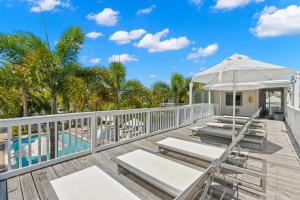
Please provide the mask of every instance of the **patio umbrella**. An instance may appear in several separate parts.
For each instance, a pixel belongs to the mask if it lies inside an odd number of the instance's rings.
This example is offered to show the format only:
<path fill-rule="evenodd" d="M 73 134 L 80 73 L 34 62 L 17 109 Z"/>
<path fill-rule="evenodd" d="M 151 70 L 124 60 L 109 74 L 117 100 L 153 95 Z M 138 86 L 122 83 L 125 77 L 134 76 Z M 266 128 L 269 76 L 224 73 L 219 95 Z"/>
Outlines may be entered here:
<path fill-rule="evenodd" d="M 143 122 L 135 118 L 133 118 L 133 119 L 126 122 L 125 125 L 126 126 L 133 127 L 138 126 L 142 126 L 145 124 Z"/>
<path fill-rule="evenodd" d="M 290 83 L 290 81 L 286 80 L 277 80 L 273 81 L 269 81 L 251 82 L 247 82 L 237 83 L 236 86 L 236 90 L 239 91 L 251 90 L 267 88 L 274 88 L 283 87 L 288 87 Z M 216 83 L 218 84 L 206 85 L 205 85 L 204 89 L 207 90 L 213 90 L 228 91 L 232 91 L 233 87 L 233 83 Z"/>
<path fill-rule="evenodd" d="M 233 140 L 235 136 L 235 120 L 236 94 L 237 84 L 242 83 L 252 82 L 267 81 L 279 79 L 291 76 L 295 74 L 295 73 L 284 67 L 266 63 L 259 61 L 251 59 L 246 56 L 236 54 L 224 60 L 220 63 L 204 71 L 197 74 L 192 78 L 192 82 L 198 82 L 206 84 L 222 84 L 231 83 L 233 92 Z"/>

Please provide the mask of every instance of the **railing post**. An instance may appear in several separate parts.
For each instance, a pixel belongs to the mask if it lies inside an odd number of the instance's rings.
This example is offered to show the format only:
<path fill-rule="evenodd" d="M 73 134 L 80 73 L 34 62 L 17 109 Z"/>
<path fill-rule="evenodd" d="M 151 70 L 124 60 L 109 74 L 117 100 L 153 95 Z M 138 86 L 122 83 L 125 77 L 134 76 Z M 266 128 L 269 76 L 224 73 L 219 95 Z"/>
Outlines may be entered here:
<path fill-rule="evenodd" d="M 91 118 L 91 129 L 90 127 L 91 134 L 90 132 L 91 136 L 91 152 L 94 153 L 96 152 L 96 148 L 97 132 L 96 121 L 96 117 L 94 114 Z"/>
<path fill-rule="evenodd" d="M 147 111 L 146 116 L 146 134 L 150 135 L 151 131 L 150 132 L 151 125 L 150 127 L 151 119 L 151 111 Z"/>
<path fill-rule="evenodd" d="M 294 80 L 295 78 L 294 83 L 294 101 L 293 99 L 294 105 L 293 103 L 294 108 L 299 109 L 299 92 L 300 88 L 299 90 L 300 86 L 299 87 L 300 83 L 300 74 L 296 74 L 298 75 L 295 75 Z"/>
<path fill-rule="evenodd" d="M 194 109 L 193 105 L 190 105 L 190 124 L 193 124 L 194 120 Z"/>
<path fill-rule="evenodd" d="M 180 110 L 181 109 L 177 108 L 176 113 L 176 127 L 179 127 L 181 125 L 179 123 L 181 122 L 178 120 L 180 120 L 179 116 L 180 114 Z"/>

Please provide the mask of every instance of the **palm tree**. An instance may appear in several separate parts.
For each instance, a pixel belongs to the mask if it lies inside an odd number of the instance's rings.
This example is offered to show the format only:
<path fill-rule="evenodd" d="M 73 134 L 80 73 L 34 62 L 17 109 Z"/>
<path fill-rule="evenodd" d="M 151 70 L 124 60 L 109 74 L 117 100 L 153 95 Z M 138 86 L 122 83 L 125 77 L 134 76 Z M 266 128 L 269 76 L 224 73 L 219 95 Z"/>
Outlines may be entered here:
<path fill-rule="evenodd" d="M 148 105 L 148 92 L 147 90 L 140 81 L 136 80 L 128 80 L 124 85 L 122 100 L 123 107 L 128 108 L 140 108 L 145 106 L 143 105 Z"/>
<path fill-rule="evenodd" d="M 152 99 L 152 102 L 153 106 L 157 107 L 158 106 L 162 103 L 166 103 L 169 98 L 170 98 L 171 94 L 171 90 L 170 86 L 167 83 L 160 81 L 156 82 L 151 86 Z"/>
<path fill-rule="evenodd" d="M 75 26 L 69 28 L 63 32 L 60 38 L 58 39 L 54 50 L 49 52 L 51 56 L 47 63 L 49 69 L 45 77 L 45 81 L 46 85 L 50 92 L 51 96 L 51 114 L 57 113 L 57 96 L 65 92 L 61 90 L 67 78 L 75 74 L 78 68 L 77 59 L 78 54 L 84 42 L 84 35 L 79 26 Z M 46 58 L 42 56 L 41 60 L 42 61 Z"/>
<path fill-rule="evenodd" d="M 40 82 L 41 78 L 41 72 L 45 69 L 41 69 L 39 65 L 30 65 L 33 57 L 37 51 L 41 51 L 43 49 L 44 43 L 31 33 L 22 32 L 18 32 L 15 34 L 0 34 L 0 64 L 2 64 L 1 77 L 1 85 L 6 85 L 18 89 L 22 95 L 23 116 L 28 116 L 28 100 L 29 90 L 34 88 Z"/>
<path fill-rule="evenodd" d="M 187 94 L 186 83 L 185 79 L 181 74 L 177 73 L 173 73 L 171 77 L 171 88 L 172 94 L 174 101 L 175 105 L 178 105 L 179 102 L 181 102 L 183 97 L 186 92 Z"/>
<path fill-rule="evenodd" d="M 115 109 L 120 109 L 120 98 L 121 92 L 123 88 L 125 82 L 126 70 L 125 66 L 120 62 L 111 62 L 109 66 L 108 70 L 110 77 L 110 85 L 112 90 L 112 94 L 115 101 Z"/>
<path fill-rule="evenodd" d="M 21 101 L 20 95 L 17 90 L 7 88 L 0 86 L 0 118 L 3 118 L 14 117 L 18 115 L 20 111 L 20 107 Z"/>
<path fill-rule="evenodd" d="M 74 76 L 68 76 L 70 77 L 66 77 L 65 80 L 63 87 L 64 92 L 65 96 L 63 96 L 67 99 L 66 103 L 67 101 L 70 107 L 71 105 L 72 110 L 76 112 L 81 112 L 85 111 L 86 105 L 88 101 L 88 97 L 87 86 L 86 82 L 82 79 L 78 77 Z"/>

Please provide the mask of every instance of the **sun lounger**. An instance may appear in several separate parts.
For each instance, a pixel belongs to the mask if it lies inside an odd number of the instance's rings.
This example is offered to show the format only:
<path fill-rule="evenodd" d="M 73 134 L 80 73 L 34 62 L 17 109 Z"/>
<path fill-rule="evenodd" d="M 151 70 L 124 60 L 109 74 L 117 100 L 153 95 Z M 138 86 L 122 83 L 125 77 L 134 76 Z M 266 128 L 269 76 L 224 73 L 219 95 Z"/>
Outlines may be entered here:
<path fill-rule="evenodd" d="M 233 124 L 224 123 L 216 122 L 209 122 L 205 124 L 209 127 L 219 128 L 228 129 L 232 129 L 233 125 Z M 255 124 L 251 123 L 250 128 L 254 129 L 258 128 L 259 129 L 264 129 L 266 128 L 265 124 Z M 242 128 L 244 126 L 240 124 L 235 124 L 235 129 L 238 130 Z"/>
<path fill-rule="evenodd" d="M 103 200 L 140 200 L 137 196 L 122 185 L 110 176 L 97 167 L 93 166 L 74 173 L 51 181 L 51 184 L 55 191 L 57 196 L 61 200 L 83 200 L 81 199 L 96 200 L 100 199 Z"/>
<path fill-rule="evenodd" d="M 217 158 L 220 158 L 223 153 L 224 153 L 226 149 L 222 147 L 214 146 L 206 144 L 196 142 L 188 141 L 180 139 L 168 137 L 156 143 L 161 151 L 159 152 L 167 152 L 171 151 L 171 152 L 175 153 L 196 159 L 205 160 L 210 162 Z M 264 180 L 266 175 L 261 172 L 254 171 L 250 169 L 243 168 L 236 166 L 236 163 L 230 164 L 227 162 L 221 165 L 222 169 L 231 171 L 233 172 L 245 174 Z M 240 155 L 248 155 L 247 152 L 240 151 Z M 258 159 L 262 162 L 262 166 L 266 165 L 265 161 L 261 159 Z M 261 185 L 262 188 L 265 187 L 264 182 L 262 182 Z M 243 181 L 239 184 L 243 185 Z M 250 186 L 248 187 L 254 189 L 254 188 Z M 242 156 L 243 159 L 246 156 Z M 235 153 L 237 152 L 232 152 Z"/>
<path fill-rule="evenodd" d="M 222 138 L 232 139 L 232 130 L 228 130 L 224 129 L 207 127 L 194 127 L 190 128 L 195 134 L 206 135 Z M 264 147 L 265 135 L 257 133 L 250 132 L 248 131 L 245 135 L 245 137 L 240 140 L 243 142 L 247 142 L 251 143 L 260 144 L 262 148 Z"/>
<path fill-rule="evenodd" d="M 201 191 L 194 184 L 201 179 L 203 184 L 205 180 L 205 172 L 198 169 L 195 169 L 171 160 L 154 154 L 143 150 L 136 150 L 114 158 L 118 165 L 121 172 L 129 172 L 139 177 L 145 181 L 153 185 L 159 189 L 169 194 L 174 197 L 177 197 L 192 189 L 191 187 L 195 187 L 196 190 Z"/>
<path fill-rule="evenodd" d="M 237 116 L 234 118 L 239 119 L 243 119 L 247 120 L 251 118 L 250 117 L 244 116 Z M 229 118 L 233 118 L 233 116 L 228 115 L 224 115 L 219 117 Z"/>
<path fill-rule="evenodd" d="M 188 154 L 193 157 L 209 161 L 213 161 L 214 159 L 218 158 L 224 153 L 226 149 L 223 147 L 219 147 L 201 143 L 197 143 L 184 140 L 170 137 L 169 137 L 157 142 L 157 144 L 160 150 L 167 150 L 177 152 L 177 153 Z"/>
<path fill-rule="evenodd" d="M 260 128 L 265 129 L 267 124 L 262 121 L 257 119 L 254 119 L 251 124 L 252 127 Z M 232 118 L 224 117 L 216 117 L 218 118 L 214 118 L 219 122 L 223 123 L 227 123 L 232 124 L 233 123 L 233 119 Z M 246 123 L 248 119 L 237 119 L 236 118 L 235 123 L 241 125 L 247 124 Z"/>

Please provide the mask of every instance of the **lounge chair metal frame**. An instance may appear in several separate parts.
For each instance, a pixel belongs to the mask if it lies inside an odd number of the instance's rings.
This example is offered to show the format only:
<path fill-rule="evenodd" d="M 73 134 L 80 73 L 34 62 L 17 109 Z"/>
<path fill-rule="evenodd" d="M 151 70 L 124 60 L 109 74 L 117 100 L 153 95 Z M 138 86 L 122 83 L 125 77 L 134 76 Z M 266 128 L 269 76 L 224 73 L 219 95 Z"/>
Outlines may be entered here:
<path fill-rule="evenodd" d="M 126 175 L 128 172 L 140 178 L 146 182 L 149 183 L 157 188 L 162 191 L 176 198 L 182 194 L 182 192 L 176 189 L 171 186 L 166 184 L 155 178 L 130 165 L 115 157 L 115 158 L 112 159 L 117 163 L 119 173 L 122 174 Z M 188 198 L 186 198 L 186 200 L 190 199 L 190 197 L 196 195 L 194 194 L 200 192 L 198 191 L 199 187 L 195 188 L 191 186 L 195 184 L 194 183 L 199 181 L 203 183 L 207 180 L 206 179 L 207 170 L 203 170 L 203 174 L 193 183 L 184 191 L 192 189 L 191 190 L 191 191 L 186 194 Z M 142 150 L 153 154 L 159 156 L 153 152 L 144 149 Z M 162 157 L 165 159 L 169 159 L 164 156 Z"/>
<path fill-rule="evenodd" d="M 244 137 L 244 135 L 252 120 L 257 117 L 261 109 L 259 109 L 247 122 L 243 127 L 238 133 L 235 138 L 222 155 L 218 158 L 213 160 L 201 176 L 196 179 L 190 186 L 183 191 L 179 193 L 178 190 L 143 172 L 117 158 L 114 158 L 118 165 L 119 171 L 120 173 L 129 172 L 141 178 L 147 182 L 168 193 L 175 197 L 176 200 L 187 200 L 194 196 L 197 190 L 199 193 L 199 188 L 201 188 L 202 194 L 200 200 L 205 199 L 209 190 L 210 185 L 213 181 L 215 175 L 223 168 L 231 169 L 236 170 L 235 166 L 229 166 L 223 163 L 228 157 L 232 152 L 234 147 L 238 144 L 238 149 L 237 154 L 239 154 L 239 145 L 240 140 Z M 239 169 L 243 173 L 250 173 L 250 172 Z M 264 181 L 266 181 L 265 176 L 262 176 Z"/>
<path fill-rule="evenodd" d="M 232 139 L 232 133 L 230 130 L 226 130 L 222 131 L 222 129 L 218 128 L 211 128 L 203 127 L 199 127 L 197 130 L 193 129 L 191 129 L 193 133 L 193 135 L 205 135 L 220 138 L 224 138 L 230 140 Z M 266 141 L 266 137 L 267 136 L 263 135 L 252 133 L 248 131 L 245 135 L 247 137 L 243 137 L 241 140 L 241 142 L 254 143 L 252 144 L 257 144 L 261 145 L 259 147 L 261 148 L 255 147 L 258 149 L 264 149 L 265 141 Z M 222 133 L 224 134 L 219 133 L 217 133 L 221 131 L 223 132 L 226 131 L 231 134 Z"/>
<path fill-rule="evenodd" d="M 249 184 L 246 183 L 241 180 L 234 181 L 230 181 L 231 184 L 236 183 L 238 183 L 253 190 L 261 189 L 261 192 L 265 192 L 266 188 L 266 168 L 267 164 L 265 159 L 263 159 L 239 153 L 239 155 L 246 158 L 251 157 L 251 158 L 259 160 L 262 164 L 262 168 L 261 172 L 256 171 L 244 168 L 242 168 L 238 166 L 226 163 L 222 163 L 221 165 L 221 169 L 226 170 L 227 170 L 238 173 L 246 174 L 260 179 L 260 188 L 253 186 L 253 187 Z M 206 156 L 194 153 L 180 149 L 157 143 L 155 144 L 158 146 L 159 152 L 166 154 L 169 152 L 171 152 L 192 158 L 192 159 L 204 161 L 208 163 L 213 161 L 215 159 Z M 217 173 L 218 176 L 217 179 L 224 179 L 223 175 L 221 173 Z M 235 152 L 232 153 L 236 154 Z M 202 144 L 204 143 L 199 143 Z"/>

